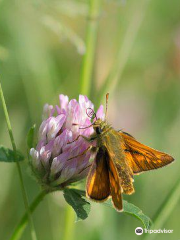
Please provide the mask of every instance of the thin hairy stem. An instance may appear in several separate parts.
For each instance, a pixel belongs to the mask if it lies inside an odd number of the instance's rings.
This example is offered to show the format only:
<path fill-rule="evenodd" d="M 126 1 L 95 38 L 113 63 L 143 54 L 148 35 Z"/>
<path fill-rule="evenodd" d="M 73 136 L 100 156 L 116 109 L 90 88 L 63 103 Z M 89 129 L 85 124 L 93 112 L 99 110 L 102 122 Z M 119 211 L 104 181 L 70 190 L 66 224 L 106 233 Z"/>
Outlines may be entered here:
<path fill-rule="evenodd" d="M 29 211 L 28 200 L 24 183 L 22 173 L 20 164 L 17 160 L 17 150 L 13 134 L 12 129 L 8 112 L 4 96 L 1 84 L 0 82 L 0 96 L 2 103 L 4 113 L 6 121 L 9 134 L 13 150 L 14 151 L 17 168 L 18 173 L 20 181 L 21 189 L 23 197 L 24 204 L 27 212 L 28 212 L 28 216 L 31 229 L 31 234 L 32 240 L 37 240 L 37 239 L 34 226 L 33 221 L 31 217 L 31 215 Z"/>

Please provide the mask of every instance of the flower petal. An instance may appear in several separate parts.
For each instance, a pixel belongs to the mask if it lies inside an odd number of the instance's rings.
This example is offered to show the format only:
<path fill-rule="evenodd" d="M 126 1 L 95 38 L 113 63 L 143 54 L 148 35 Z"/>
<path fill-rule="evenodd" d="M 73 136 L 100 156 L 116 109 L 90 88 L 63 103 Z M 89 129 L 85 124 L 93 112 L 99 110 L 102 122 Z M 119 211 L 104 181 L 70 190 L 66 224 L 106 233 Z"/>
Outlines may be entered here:
<path fill-rule="evenodd" d="M 44 120 L 52 116 L 53 115 L 55 110 L 54 109 L 52 105 L 46 104 L 45 103 L 43 110 L 42 120 Z"/>
<path fill-rule="evenodd" d="M 62 169 L 66 162 L 69 157 L 69 153 L 67 152 L 65 152 L 61 154 L 57 157 L 53 159 L 51 167 L 51 176 L 55 175 L 57 173 L 62 170 Z"/>
<path fill-rule="evenodd" d="M 59 178 L 56 182 L 56 184 L 60 184 L 65 182 L 69 180 L 76 172 L 77 160 L 73 160 L 73 161 L 66 162 L 66 164 L 63 169 L 62 168 L 61 174 Z"/>
<path fill-rule="evenodd" d="M 70 130 L 74 132 L 75 133 L 79 132 L 79 126 L 78 126 L 79 123 L 81 119 L 81 114 L 80 107 L 78 103 L 75 99 L 72 99 L 69 103 L 68 105 L 67 114 L 66 124 L 65 127 Z M 77 124 L 77 125 L 73 125 L 76 124 Z"/>
<path fill-rule="evenodd" d="M 30 151 L 30 153 L 32 164 L 35 170 L 37 171 L 37 170 L 41 173 L 43 170 L 40 159 L 39 152 L 37 151 L 33 148 L 31 148 Z"/>
<path fill-rule="evenodd" d="M 60 93 L 59 97 L 61 109 L 67 110 L 67 108 L 69 100 L 68 96 L 61 94 Z"/>
<path fill-rule="evenodd" d="M 49 168 L 49 160 L 51 156 L 51 151 L 50 150 L 46 150 L 45 147 L 42 147 L 39 154 L 40 156 L 40 160 L 43 166 L 47 169 Z"/>
<path fill-rule="evenodd" d="M 79 95 L 79 102 L 81 109 L 85 110 L 85 114 L 86 113 L 86 109 L 89 108 L 94 109 L 94 105 L 93 104 L 88 98 L 88 97 L 83 95 Z"/>
<path fill-rule="evenodd" d="M 51 139 L 55 138 L 55 137 L 58 133 L 62 127 L 65 121 L 66 117 L 64 114 L 60 114 L 62 115 L 58 115 L 57 117 L 51 117 L 51 119 L 49 121 L 48 125 L 47 138 L 49 142 Z"/>
<path fill-rule="evenodd" d="M 97 119 L 100 119 L 104 120 L 105 116 L 104 112 L 104 108 L 103 105 L 100 105 L 100 106 L 96 113 Z"/>
<path fill-rule="evenodd" d="M 65 129 L 60 135 L 56 137 L 54 143 L 53 147 L 52 154 L 54 157 L 59 155 L 60 153 L 61 151 L 62 153 L 62 147 L 67 145 L 67 143 L 72 141 L 72 132 L 67 129 Z"/>

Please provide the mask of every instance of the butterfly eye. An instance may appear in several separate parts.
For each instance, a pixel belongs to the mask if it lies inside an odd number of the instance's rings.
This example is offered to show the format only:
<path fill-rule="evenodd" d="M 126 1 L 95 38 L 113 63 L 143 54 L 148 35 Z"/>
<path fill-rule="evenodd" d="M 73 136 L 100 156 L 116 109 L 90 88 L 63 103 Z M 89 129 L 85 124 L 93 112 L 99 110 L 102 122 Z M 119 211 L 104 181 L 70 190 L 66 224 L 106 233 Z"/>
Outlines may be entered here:
<path fill-rule="evenodd" d="M 97 134 L 101 134 L 102 133 L 102 129 L 100 127 L 96 127 L 96 132 Z"/>

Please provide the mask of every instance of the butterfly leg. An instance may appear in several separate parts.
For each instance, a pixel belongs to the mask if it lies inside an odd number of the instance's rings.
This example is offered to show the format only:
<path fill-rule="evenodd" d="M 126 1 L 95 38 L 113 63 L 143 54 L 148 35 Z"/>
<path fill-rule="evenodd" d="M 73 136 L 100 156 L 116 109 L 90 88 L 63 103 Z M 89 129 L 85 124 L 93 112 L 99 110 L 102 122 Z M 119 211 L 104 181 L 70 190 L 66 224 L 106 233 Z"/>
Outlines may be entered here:
<path fill-rule="evenodd" d="M 96 139 L 96 136 L 93 135 L 89 137 L 89 138 L 83 135 L 78 135 L 73 141 L 66 143 L 69 144 L 70 144 L 76 141 L 81 137 L 87 142 L 91 142 Z"/>
<path fill-rule="evenodd" d="M 96 147 L 90 146 L 88 148 L 83 151 L 83 152 L 78 155 L 72 157 L 66 160 L 68 161 L 81 156 L 85 155 L 88 151 L 95 152 L 96 151 Z"/>
<path fill-rule="evenodd" d="M 78 135 L 73 141 L 66 143 L 69 144 L 70 144 L 76 141 L 81 137 L 85 139 L 85 140 L 89 142 L 89 138 L 88 138 L 83 135 Z"/>

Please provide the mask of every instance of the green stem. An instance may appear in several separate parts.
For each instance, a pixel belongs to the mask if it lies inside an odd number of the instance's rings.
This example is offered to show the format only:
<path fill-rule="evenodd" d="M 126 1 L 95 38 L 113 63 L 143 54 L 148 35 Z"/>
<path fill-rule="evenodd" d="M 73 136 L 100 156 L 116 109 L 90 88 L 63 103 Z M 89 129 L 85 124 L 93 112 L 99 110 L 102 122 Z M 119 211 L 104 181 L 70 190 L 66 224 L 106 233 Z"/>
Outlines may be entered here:
<path fill-rule="evenodd" d="M 118 82 L 121 77 L 126 65 L 128 60 L 134 43 L 139 30 L 144 18 L 148 4 L 151 0 L 143 0 L 142 2 L 141 0 L 137 6 L 137 1 L 136 3 L 135 1 L 136 7 L 134 11 L 134 7 L 132 7 L 133 11 L 133 13 L 123 41 L 120 45 L 118 51 L 117 56 L 112 69 L 110 73 L 106 79 L 99 93 L 98 94 L 100 97 L 100 102 L 98 102 L 98 104 L 102 102 L 104 99 L 105 95 L 107 92 L 112 93 L 115 89 Z"/>
<path fill-rule="evenodd" d="M 27 225 L 28 219 L 28 213 L 26 212 L 21 219 L 19 223 L 15 229 L 10 239 L 11 240 L 19 240 L 25 229 Z M 39 204 L 43 199 L 47 193 L 46 191 L 42 191 L 35 199 L 32 203 L 29 208 L 31 214 L 32 213 L 33 213 Z"/>
<path fill-rule="evenodd" d="M 71 240 L 75 237 L 72 236 L 74 236 L 75 224 L 75 215 L 73 210 L 71 206 L 67 205 L 66 207 L 65 220 L 64 233 L 63 240 Z"/>
<path fill-rule="evenodd" d="M 164 203 L 162 204 L 153 221 L 153 225 L 150 227 L 153 228 L 154 226 L 154 229 L 161 229 L 176 206 L 179 201 L 180 197 L 180 180 L 179 178 L 177 182 L 175 185 L 168 195 L 168 197 Z M 156 236 L 156 234 L 146 234 L 144 239 L 147 240 L 153 240 Z"/>
<path fill-rule="evenodd" d="M 21 167 L 18 161 L 16 161 L 17 168 L 20 181 L 21 189 L 23 197 L 24 204 L 27 212 L 28 212 L 28 216 L 31 229 L 31 232 L 32 240 L 37 240 L 37 239 L 34 227 L 32 217 L 31 219 L 31 214 L 29 212 L 28 200 L 24 184 L 23 179 L 21 168 Z M 12 146 L 15 156 L 15 160 L 17 160 L 17 150 L 14 138 L 10 121 L 5 100 L 3 93 L 2 87 L 0 82 L 0 97 L 2 102 L 3 108 L 4 113 L 6 121 L 9 134 Z"/>
<path fill-rule="evenodd" d="M 80 93 L 88 96 L 90 93 L 90 87 L 92 75 L 93 66 L 95 51 L 96 42 L 98 26 L 98 21 L 101 3 L 101 0 L 90 0 L 89 5 L 88 23 L 86 37 L 86 52 L 84 56 L 83 61 L 81 76 L 80 83 Z"/>
<path fill-rule="evenodd" d="M 90 95 L 91 83 L 93 69 L 93 65 L 95 52 L 96 43 L 98 27 L 98 20 L 100 11 L 101 1 L 102 0 L 89 0 L 89 4 L 88 23 L 86 37 L 86 52 L 83 59 L 81 75 L 80 82 L 80 93 L 88 96 Z M 74 224 L 75 220 L 74 217 L 74 213 L 71 207 L 69 205 L 66 207 L 65 222 L 65 226 L 63 240 L 72 240 L 74 235 L 73 233 L 74 231 Z"/>

